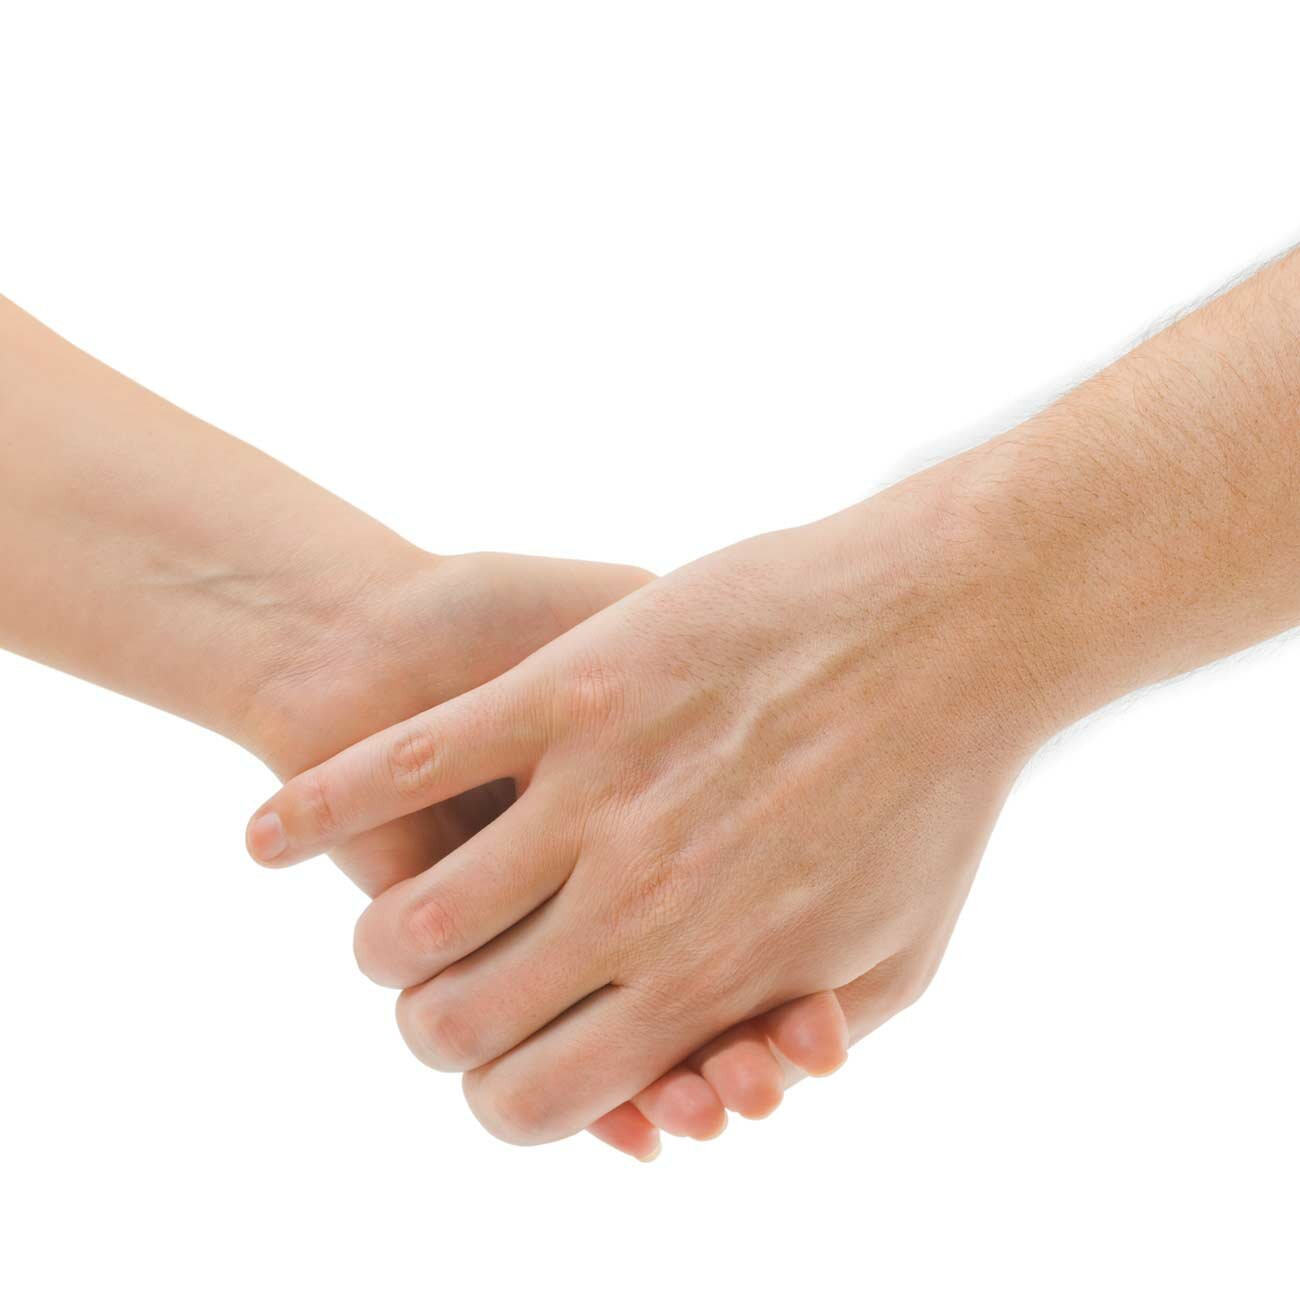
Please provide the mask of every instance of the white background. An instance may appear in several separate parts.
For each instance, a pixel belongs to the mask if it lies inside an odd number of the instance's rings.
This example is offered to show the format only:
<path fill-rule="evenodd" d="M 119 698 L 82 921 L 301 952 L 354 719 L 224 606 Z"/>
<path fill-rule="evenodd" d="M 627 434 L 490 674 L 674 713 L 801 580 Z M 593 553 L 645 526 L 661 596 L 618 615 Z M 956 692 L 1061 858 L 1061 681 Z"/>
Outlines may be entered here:
<path fill-rule="evenodd" d="M 89 351 L 316 478 L 433 550 L 512 549 L 672 566 L 746 534 L 827 514 L 963 439 L 1003 426 L 1165 316 L 1300 235 L 1294 23 L 1289 5 L 736 3 L 62 4 L 0 4 L 0 289 Z M 0 658 L 3 843 L 0 1290 L 11 1296 L 705 1295 L 1293 1296 L 1297 1293 L 1296 758 L 1300 657 L 1284 643 L 1112 710 L 1039 758 L 1009 803 L 944 968 L 922 1004 L 863 1044 L 836 1078 L 799 1086 L 776 1116 L 641 1167 L 584 1137 L 540 1150 L 498 1146 L 464 1112 L 456 1081 L 422 1070 L 400 1045 L 386 995 L 354 972 L 348 939 L 361 897 L 324 863 L 265 874 L 242 856 L 243 817 L 274 785 L 254 760 L 190 726 L 12 657 Z"/>

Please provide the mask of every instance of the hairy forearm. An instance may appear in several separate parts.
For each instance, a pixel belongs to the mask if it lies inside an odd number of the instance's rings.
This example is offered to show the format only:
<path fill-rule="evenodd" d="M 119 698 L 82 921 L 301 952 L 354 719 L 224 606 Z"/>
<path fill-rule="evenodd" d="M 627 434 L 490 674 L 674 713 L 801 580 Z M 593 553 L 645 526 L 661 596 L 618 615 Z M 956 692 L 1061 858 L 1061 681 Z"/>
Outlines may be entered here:
<path fill-rule="evenodd" d="M 1026 758 L 1057 729 L 1127 691 L 1224 655 L 1300 621 L 1295 442 L 1300 373 L 1293 343 L 1300 265 L 1291 259 L 1179 323 L 1020 428 L 827 520 L 739 543 L 646 585 L 486 684 L 377 733 L 294 778 L 253 816 L 247 844 L 259 861 L 286 866 L 508 775 L 524 793 L 512 807 L 435 868 L 378 896 L 357 929 L 357 958 L 375 981 L 404 988 L 398 1020 L 414 1053 L 436 1069 L 465 1071 L 469 1103 L 489 1130 L 513 1142 L 550 1141 L 591 1122 L 738 1020 L 834 987 L 856 1037 L 913 1002 L 936 969 L 1001 806 Z"/>
<path fill-rule="evenodd" d="M 71 346 L 6 300 L 0 303 L 0 646 L 120 691 L 244 741 L 249 714 L 267 683 L 309 656 L 312 643 L 335 633 L 340 618 L 363 618 L 367 588 L 382 573 L 385 582 L 422 560 L 421 553 L 366 516 L 265 455 L 187 414 Z"/>
<path fill-rule="evenodd" d="M 1057 729 L 1133 689 L 1190 670 L 1265 639 L 1300 622 L 1300 255 L 1291 254 L 1155 336 L 1027 423 L 936 470 L 929 482 L 957 520 L 955 550 L 987 619 L 997 624 L 1003 653 L 1034 700 L 1043 733 Z"/>

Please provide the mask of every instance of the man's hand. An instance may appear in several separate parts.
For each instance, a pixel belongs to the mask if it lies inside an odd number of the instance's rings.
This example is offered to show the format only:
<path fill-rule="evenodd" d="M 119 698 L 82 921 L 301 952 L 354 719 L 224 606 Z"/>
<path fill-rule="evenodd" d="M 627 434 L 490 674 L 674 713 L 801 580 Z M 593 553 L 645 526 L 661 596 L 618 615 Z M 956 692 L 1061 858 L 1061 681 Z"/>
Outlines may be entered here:
<path fill-rule="evenodd" d="M 910 483 L 849 513 L 796 532 L 761 537 L 701 561 L 635 593 L 486 685 L 366 741 L 291 781 L 251 822 L 249 846 L 259 860 L 288 864 L 493 780 L 514 779 L 519 801 L 435 869 L 385 892 L 358 927 L 358 957 L 372 979 L 401 988 L 400 1024 L 415 1054 L 435 1068 L 464 1071 L 471 1105 L 490 1131 L 518 1143 L 552 1140 L 582 1128 L 729 1027 L 794 999 L 866 977 L 884 1014 L 916 997 L 937 965 L 997 812 L 1021 764 L 1043 735 L 1017 646 L 973 582 L 984 560 L 946 516 L 946 498 Z"/>
<path fill-rule="evenodd" d="M 507 555 L 479 554 L 407 561 L 368 586 L 364 599 L 302 645 L 263 686 L 246 716 L 243 742 L 286 779 L 379 728 L 476 687 L 514 666 L 543 644 L 639 587 L 651 576 L 628 567 Z M 843 1062 L 848 1033 L 840 1002 L 830 993 L 800 1001 L 736 1030 L 591 1126 L 594 1133 L 629 1154 L 646 1159 L 658 1150 L 657 1130 L 702 1139 L 717 1135 L 725 1123 L 724 1107 L 755 1118 L 770 1112 L 797 1073 L 825 1073 Z M 372 896 L 425 871 L 490 823 L 515 798 L 512 783 L 499 780 L 361 834 L 333 848 L 332 857 L 351 879 Z"/>
<path fill-rule="evenodd" d="M 1300 514 L 1295 505 L 1300 474 L 1300 254 L 1292 253 L 1151 339 L 1025 425 L 827 522 L 745 543 L 652 584 L 477 691 L 366 741 L 291 782 L 251 824 L 254 855 L 290 863 L 353 834 L 495 778 L 514 777 L 520 801 L 432 873 L 377 899 L 359 931 L 360 955 L 377 979 L 412 986 L 401 998 L 402 1023 L 417 1054 L 439 1067 L 466 1068 L 470 1102 L 493 1131 L 522 1142 L 568 1133 L 728 1024 L 816 988 L 838 987 L 855 1035 L 915 996 L 935 967 L 1004 794 L 1027 755 L 1052 732 L 1127 692 L 1232 653 L 1300 623 Z"/>

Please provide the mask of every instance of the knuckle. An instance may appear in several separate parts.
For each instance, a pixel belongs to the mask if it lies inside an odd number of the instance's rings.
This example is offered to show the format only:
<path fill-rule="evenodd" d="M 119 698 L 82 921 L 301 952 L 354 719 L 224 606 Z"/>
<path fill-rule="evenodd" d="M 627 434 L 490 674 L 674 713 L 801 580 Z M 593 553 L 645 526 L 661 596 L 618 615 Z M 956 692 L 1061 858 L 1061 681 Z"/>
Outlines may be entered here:
<path fill-rule="evenodd" d="M 650 852 L 628 849 L 619 853 L 617 888 L 604 892 L 588 890 L 583 902 L 602 934 L 619 947 L 660 943 L 672 954 L 673 964 L 682 956 L 677 950 L 682 923 L 699 903 L 706 880 L 717 878 L 715 870 L 711 878 L 704 863 L 692 850 L 666 844 Z M 691 954 L 692 960 L 702 954 Z"/>
<path fill-rule="evenodd" d="M 317 770 L 304 774 L 301 779 L 300 795 L 305 814 L 315 836 L 322 840 L 333 839 L 339 825 L 335 802 L 326 782 Z"/>
<path fill-rule="evenodd" d="M 386 756 L 387 776 L 392 788 L 399 796 L 406 797 L 419 794 L 431 784 L 436 770 L 437 749 L 431 730 L 425 725 L 410 725 L 388 745 Z"/>
<path fill-rule="evenodd" d="M 457 946 L 460 929 L 454 910 L 442 894 L 430 894 L 416 900 L 406 908 L 400 923 L 400 942 L 405 950 L 427 956 L 446 954 Z"/>
<path fill-rule="evenodd" d="M 453 1008 L 429 1005 L 425 999 L 417 1000 L 404 994 L 398 999 L 398 1016 L 401 1032 L 414 1053 L 422 1062 L 437 1070 L 448 1072 L 458 1072 L 471 1069 L 482 1063 L 479 1032 L 471 1015 Z"/>
<path fill-rule="evenodd" d="M 626 703 L 627 688 L 620 671 L 604 661 L 591 659 L 572 666 L 558 694 L 563 709 L 569 719 L 598 725 L 612 721 L 620 715 Z"/>

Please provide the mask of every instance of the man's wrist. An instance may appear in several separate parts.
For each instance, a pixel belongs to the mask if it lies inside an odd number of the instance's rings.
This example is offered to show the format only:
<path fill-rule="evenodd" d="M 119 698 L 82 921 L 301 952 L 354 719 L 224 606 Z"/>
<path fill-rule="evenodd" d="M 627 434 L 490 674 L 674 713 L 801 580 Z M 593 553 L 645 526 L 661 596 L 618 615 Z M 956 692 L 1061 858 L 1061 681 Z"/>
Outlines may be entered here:
<path fill-rule="evenodd" d="M 972 711 L 983 713 L 990 738 L 1015 758 L 1024 759 L 1059 731 L 1106 702 L 1110 685 L 1096 649 L 1105 629 L 1097 627 L 1091 637 L 1082 630 L 1087 538 L 1064 527 L 1053 497 L 1061 488 L 1037 441 L 1039 430 L 1015 431 L 911 477 L 866 504 L 896 546 L 909 581 L 925 589 L 921 603 L 942 625 L 936 655 L 952 657 L 947 673 L 963 682 L 962 694 Z"/>
<path fill-rule="evenodd" d="M 1192 665 L 1180 662 L 1176 589 L 1162 574 L 1160 508 L 1137 471 L 1113 449 L 1116 436 L 1128 447 L 1137 440 L 1123 435 L 1120 415 L 1111 413 L 1093 391 L 1081 390 L 1022 425 L 933 470 L 947 499 L 945 541 L 953 563 L 967 574 L 975 602 L 996 631 L 994 639 L 1032 708 L 1039 743 L 1129 691 Z"/>

